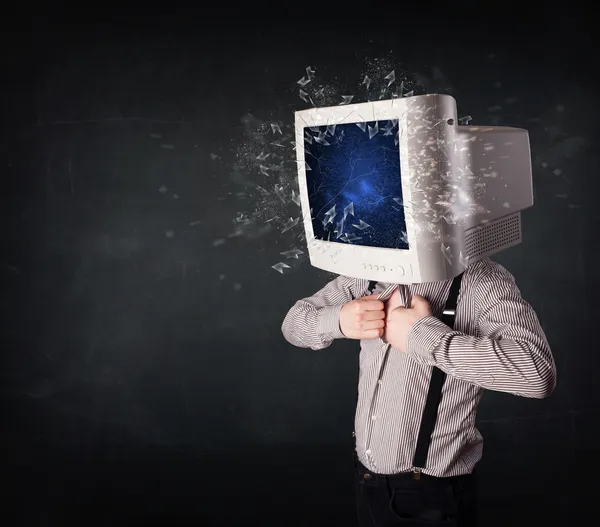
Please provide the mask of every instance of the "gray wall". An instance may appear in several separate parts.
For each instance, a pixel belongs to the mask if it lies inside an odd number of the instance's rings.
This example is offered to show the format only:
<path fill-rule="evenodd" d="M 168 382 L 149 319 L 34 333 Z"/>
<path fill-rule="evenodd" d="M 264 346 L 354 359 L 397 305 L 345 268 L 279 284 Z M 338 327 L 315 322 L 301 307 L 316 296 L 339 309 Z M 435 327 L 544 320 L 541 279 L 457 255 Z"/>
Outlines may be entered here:
<path fill-rule="evenodd" d="M 3 125 L 1 135 L 4 240 L 1 260 L 3 389 L 7 420 L 2 440 L 7 448 L 15 525 L 92 525 L 183 524 L 183 517 L 224 526 L 259 517 L 264 525 L 354 525 L 350 471 L 358 350 L 355 342 L 338 342 L 322 353 L 292 348 L 281 338 L 280 323 L 292 303 L 320 288 L 329 277 L 311 268 L 303 254 L 283 276 L 270 268 L 293 246 L 303 249 L 298 227 L 286 233 L 262 228 L 269 214 L 285 218 L 290 207 L 275 196 L 261 197 L 254 184 L 268 185 L 251 165 L 252 156 L 271 141 L 256 132 L 263 123 L 292 124 L 292 110 L 306 107 L 293 86 L 310 64 L 333 98 L 359 92 L 363 74 L 379 77 L 390 64 L 420 91 L 451 93 L 458 100 L 459 114 L 473 116 L 472 124 L 505 124 L 529 129 L 534 160 L 535 207 L 524 213 L 524 243 L 496 257 L 515 275 L 525 298 L 535 306 L 555 353 L 559 385 L 550 400 L 534 401 L 488 391 L 479 412 L 479 426 L 487 442 L 480 467 L 483 525 L 527 525 L 532 518 L 552 524 L 587 517 L 593 496 L 584 483 L 586 473 L 599 467 L 594 438 L 598 400 L 595 375 L 599 362 L 594 333 L 598 276 L 593 270 L 599 209 L 596 203 L 598 164 L 597 91 L 592 81 L 589 37 L 576 15 L 550 13 L 512 20 L 508 15 L 464 19 L 446 12 L 426 25 L 399 31 L 393 20 L 316 22 L 314 18 L 226 19 L 201 12 L 141 17 L 134 12 L 119 18 L 108 13 L 77 26 L 40 14 L 33 22 L 34 33 L 5 33 Z M 248 215 L 251 225 L 235 223 L 239 212 Z"/>

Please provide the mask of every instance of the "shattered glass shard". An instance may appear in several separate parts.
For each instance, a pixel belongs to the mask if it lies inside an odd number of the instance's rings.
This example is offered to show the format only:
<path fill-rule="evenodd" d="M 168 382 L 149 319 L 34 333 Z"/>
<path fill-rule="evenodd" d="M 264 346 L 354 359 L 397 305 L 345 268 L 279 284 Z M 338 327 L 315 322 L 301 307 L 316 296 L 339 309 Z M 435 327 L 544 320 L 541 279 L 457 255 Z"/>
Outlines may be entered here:
<path fill-rule="evenodd" d="M 320 128 L 317 126 L 312 126 L 308 128 L 313 132 L 318 133 L 320 132 Z"/>
<path fill-rule="evenodd" d="M 452 263 L 452 260 L 451 247 L 446 245 L 445 243 L 442 243 L 440 247 L 443 255 L 450 264 Z"/>
<path fill-rule="evenodd" d="M 313 142 L 313 135 L 312 137 L 309 133 L 305 133 L 305 138 L 304 136 L 305 141 L 312 145 Z"/>
<path fill-rule="evenodd" d="M 327 125 L 327 132 L 330 136 L 334 136 L 335 132 L 336 126 L 335 124 L 331 125 Z"/>
<path fill-rule="evenodd" d="M 470 115 L 468 115 L 458 119 L 459 125 L 468 125 L 472 118 Z"/>
<path fill-rule="evenodd" d="M 346 234 L 346 239 L 345 241 L 349 243 L 360 241 L 362 238 L 363 237 L 353 234 L 348 234 L 347 236 Z"/>
<path fill-rule="evenodd" d="M 302 88 L 311 82 L 311 79 L 310 79 L 305 76 L 304 76 L 299 80 L 297 81 L 297 85 L 298 83 Z"/>
<path fill-rule="evenodd" d="M 212 153 L 210 153 L 211 160 L 215 160 L 219 158 L 220 157 L 216 154 Z"/>
<path fill-rule="evenodd" d="M 385 87 L 380 90 L 379 99 L 380 100 L 384 99 L 387 91 L 387 87 L 386 89 Z"/>
<path fill-rule="evenodd" d="M 162 185 L 158 190 L 160 193 L 165 194 L 168 190 L 168 188 L 164 185 Z"/>
<path fill-rule="evenodd" d="M 343 213 L 343 220 L 345 220 L 349 214 L 353 216 L 354 216 L 354 206 L 353 202 L 351 202 L 344 208 Z"/>
<path fill-rule="evenodd" d="M 236 218 L 236 222 L 241 223 L 249 223 L 250 221 L 250 220 L 246 214 L 242 213 L 237 213 Z"/>
<path fill-rule="evenodd" d="M 299 255 L 304 253 L 303 252 L 303 251 L 294 248 L 294 249 L 287 251 L 281 252 L 280 254 L 288 258 L 293 258 L 298 259 Z"/>
<path fill-rule="evenodd" d="M 362 220 L 361 221 L 360 219 L 358 224 L 352 224 L 352 226 L 360 230 L 364 230 L 370 227 L 372 227 L 371 226 Z"/>
<path fill-rule="evenodd" d="M 379 132 L 379 128 L 378 123 L 377 121 L 374 126 L 368 126 L 369 138 L 370 139 L 371 139 Z"/>
<path fill-rule="evenodd" d="M 400 132 L 398 131 L 395 136 L 394 142 L 396 147 L 397 145 L 398 147 L 399 141 L 400 135 L 399 137 Z"/>
<path fill-rule="evenodd" d="M 335 204 L 325 213 L 325 217 L 332 219 L 335 217 L 336 213 L 336 206 Z"/>
<path fill-rule="evenodd" d="M 393 134 L 394 126 L 395 125 L 391 122 L 393 121 L 388 121 L 388 122 L 384 128 L 381 129 L 384 131 L 384 136 L 388 136 Z"/>
<path fill-rule="evenodd" d="M 354 123 L 364 132 L 366 131 L 366 126 L 367 126 L 365 122 L 356 122 L 358 123 Z"/>
<path fill-rule="evenodd" d="M 299 194 L 296 194 L 295 190 L 292 189 L 291 195 L 291 199 L 296 205 L 301 206 L 301 203 Z"/>
<path fill-rule="evenodd" d="M 271 154 L 270 153 L 264 154 L 266 153 L 262 152 L 256 157 L 257 160 L 262 161 L 266 160 Z"/>
<path fill-rule="evenodd" d="M 302 90 L 299 90 L 299 94 L 300 98 L 306 102 L 309 102 L 308 93 Z"/>
<path fill-rule="evenodd" d="M 274 190 L 275 194 L 279 197 L 284 204 L 286 203 L 285 198 L 284 189 L 283 185 L 276 185 L 278 184 L 274 185 Z"/>
<path fill-rule="evenodd" d="M 504 204 L 503 202 L 503 207 L 506 208 L 510 208 L 510 204 L 509 202 L 505 202 Z"/>
<path fill-rule="evenodd" d="M 408 240 L 407 233 L 404 231 L 402 231 L 400 235 L 400 237 L 401 241 L 405 244 L 408 244 Z"/>
<path fill-rule="evenodd" d="M 366 85 L 366 89 L 369 89 L 369 87 L 371 83 L 371 79 L 367 76 L 365 75 L 364 79 L 363 80 L 362 85 Z"/>
<path fill-rule="evenodd" d="M 281 273 L 282 274 L 284 274 L 284 269 L 290 269 L 291 267 L 286 264 L 282 262 L 280 262 L 272 266 L 273 269 Z"/>
<path fill-rule="evenodd" d="M 402 198 L 398 197 L 394 197 L 393 200 L 401 207 L 405 206 L 403 204 Z"/>
<path fill-rule="evenodd" d="M 259 165 L 260 173 L 264 174 L 265 175 L 269 176 L 268 170 L 266 166 L 262 165 Z"/>
<path fill-rule="evenodd" d="M 272 122 L 271 127 L 273 133 L 280 132 L 278 133 L 282 134 L 282 132 L 279 124 L 275 124 L 273 123 Z"/>
<path fill-rule="evenodd" d="M 353 100 L 354 96 L 352 95 L 348 95 L 350 96 L 342 96 L 343 101 L 339 104 L 342 105 L 348 104 Z"/>
<path fill-rule="evenodd" d="M 305 71 L 306 71 L 306 75 L 309 80 L 311 80 L 314 78 L 315 70 L 315 69 L 308 66 Z"/>
<path fill-rule="evenodd" d="M 321 88 L 315 92 L 315 96 L 320 97 L 324 95 L 324 88 Z"/>
<path fill-rule="evenodd" d="M 338 222 L 337 222 L 334 230 L 334 234 L 336 234 L 338 239 L 343 235 L 344 225 L 344 221 L 343 219 Z"/>
<path fill-rule="evenodd" d="M 408 92 L 403 95 L 405 97 L 410 97 L 414 95 L 414 90 L 412 90 Z"/>
<path fill-rule="evenodd" d="M 461 266 L 466 267 L 469 265 L 469 256 L 467 255 L 463 255 L 462 251 L 460 251 L 459 254 L 459 262 Z"/>
<path fill-rule="evenodd" d="M 281 148 L 285 148 L 285 145 L 283 145 L 279 143 L 274 142 L 269 144 L 272 144 L 270 145 L 276 146 Z"/>
<path fill-rule="evenodd" d="M 314 140 L 318 143 L 325 146 L 329 146 L 330 144 L 326 139 L 327 132 L 319 132 L 319 135 L 316 137 L 314 137 Z"/>
<path fill-rule="evenodd" d="M 389 87 L 395 80 L 395 70 L 392 70 L 388 75 L 383 78 L 388 81 L 388 82 L 387 86 Z"/>
<path fill-rule="evenodd" d="M 291 218 L 287 221 L 281 233 L 284 233 L 288 231 L 294 227 L 298 224 L 300 218 L 299 217 L 295 219 Z"/>
<path fill-rule="evenodd" d="M 469 165 L 465 165 L 464 169 L 460 170 L 462 169 L 459 167 L 457 167 L 458 169 L 461 173 L 461 175 L 468 176 L 472 176 L 474 175 Z"/>

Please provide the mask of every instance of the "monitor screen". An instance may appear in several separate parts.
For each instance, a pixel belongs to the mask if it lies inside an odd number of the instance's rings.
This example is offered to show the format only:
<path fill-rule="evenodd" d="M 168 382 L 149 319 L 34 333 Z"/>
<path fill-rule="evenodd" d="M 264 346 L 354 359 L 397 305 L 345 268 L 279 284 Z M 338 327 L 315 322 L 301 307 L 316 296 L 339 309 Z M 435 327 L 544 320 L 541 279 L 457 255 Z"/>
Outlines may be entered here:
<path fill-rule="evenodd" d="M 316 239 L 363 246 L 408 249 L 402 191 L 401 172 L 397 121 L 371 121 L 336 125 L 304 127 L 304 142 L 306 181 L 314 235 Z"/>

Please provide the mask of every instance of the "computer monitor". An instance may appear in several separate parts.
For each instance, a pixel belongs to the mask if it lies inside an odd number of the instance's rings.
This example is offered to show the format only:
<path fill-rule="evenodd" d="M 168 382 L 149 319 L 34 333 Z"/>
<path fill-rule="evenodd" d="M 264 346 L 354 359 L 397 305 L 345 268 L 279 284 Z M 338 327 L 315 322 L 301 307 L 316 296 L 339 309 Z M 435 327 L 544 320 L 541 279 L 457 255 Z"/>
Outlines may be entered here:
<path fill-rule="evenodd" d="M 458 124 L 455 98 L 448 95 L 430 94 L 388 100 L 305 110 L 295 112 L 295 131 L 300 197 L 310 262 L 315 267 L 342 275 L 392 283 L 418 283 L 450 279 L 462 272 L 469 263 L 519 243 L 521 239 L 521 211 L 533 205 L 532 172 L 528 132 L 524 129 L 496 126 L 463 126 Z"/>

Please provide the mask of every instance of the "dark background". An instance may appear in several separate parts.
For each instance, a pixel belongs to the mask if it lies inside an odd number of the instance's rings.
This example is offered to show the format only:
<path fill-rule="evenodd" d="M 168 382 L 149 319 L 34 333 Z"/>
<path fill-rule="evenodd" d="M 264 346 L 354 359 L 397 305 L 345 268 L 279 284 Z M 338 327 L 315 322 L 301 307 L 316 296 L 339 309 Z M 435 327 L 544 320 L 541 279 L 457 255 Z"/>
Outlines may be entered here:
<path fill-rule="evenodd" d="M 479 412 L 479 427 L 487 442 L 480 468 L 482 526 L 575 525 L 597 518 L 594 476 L 600 466 L 596 439 L 598 348 L 596 340 L 598 276 L 593 265 L 597 249 L 598 107 L 594 76 L 597 70 L 588 15 L 561 4 L 524 14 L 517 5 L 477 6 L 465 14 L 431 7 L 418 15 L 405 5 L 363 8 L 341 5 L 325 17 L 322 6 L 286 4 L 270 12 L 204 9 L 178 11 L 166 4 L 154 12 L 111 8 L 78 10 L 59 5 L 3 17 L 0 152 L 2 183 L 2 360 L 4 524 L 13 526 L 230 525 L 355 525 L 351 477 L 352 430 L 357 378 L 357 343 L 339 342 L 321 352 L 292 348 L 280 335 L 281 320 L 294 301 L 319 289 L 327 278 L 304 261 L 283 276 L 271 268 L 291 241 L 273 230 L 260 237 L 227 237 L 240 210 L 239 182 L 232 175 L 249 113 L 264 121 L 278 111 L 280 120 L 292 122 L 292 110 L 307 107 L 289 89 L 310 64 L 351 93 L 364 57 L 393 52 L 403 67 L 457 97 L 460 115 L 472 114 L 474 124 L 503 124 L 527 127 L 531 135 L 536 205 L 524 213 L 524 243 L 496 257 L 515 275 L 525 297 L 535 307 L 551 342 L 558 368 L 558 387 L 551 398 L 540 402 L 488 391 Z"/>

